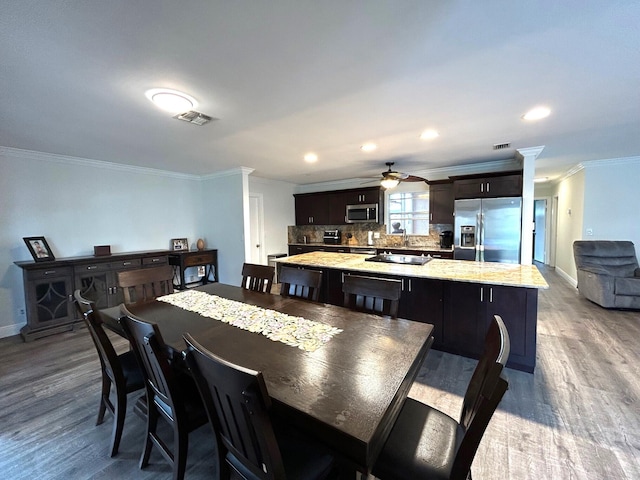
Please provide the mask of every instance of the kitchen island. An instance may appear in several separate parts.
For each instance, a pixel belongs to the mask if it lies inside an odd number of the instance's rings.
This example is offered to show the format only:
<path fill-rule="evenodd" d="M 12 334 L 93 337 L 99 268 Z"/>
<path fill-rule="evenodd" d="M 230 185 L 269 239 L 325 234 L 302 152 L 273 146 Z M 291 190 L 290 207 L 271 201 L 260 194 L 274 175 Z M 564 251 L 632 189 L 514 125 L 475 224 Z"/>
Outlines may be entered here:
<path fill-rule="evenodd" d="M 369 255 L 323 252 L 312 252 L 278 259 L 279 264 L 295 267 L 323 270 L 321 301 L 338 306 L 343 304 L 342 282 L 345 275 L 362 275 L 400 280 L 402 284 L 399 314 L 402 318 L 434 324 L 434 342 L 433 348 L 478 359 L 482 351 L 484 337 L 493 315 L 500 315 L 508 328 L 511 342 L 511 354 L 507 366 L 532 373 L 535 367 L 538 289 L 547 289 L 548 285 L 536 267 L 531 265 L 492 263 L 440 259 L 433 259 L 424 265 L 412 265 L 370 262 L 366 261 Z"/>

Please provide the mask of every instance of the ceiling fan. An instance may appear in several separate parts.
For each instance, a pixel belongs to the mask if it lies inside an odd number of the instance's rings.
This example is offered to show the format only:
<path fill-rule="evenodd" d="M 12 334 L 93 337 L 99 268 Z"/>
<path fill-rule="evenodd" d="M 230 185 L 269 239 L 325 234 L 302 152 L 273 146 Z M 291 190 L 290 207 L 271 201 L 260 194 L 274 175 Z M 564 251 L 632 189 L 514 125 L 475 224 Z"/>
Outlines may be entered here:
<path fill-rule="evenodd" d="M 396 187 L 400 182 L 427 182 L 427 179 L 417 176 L 391 170 L 391 168 L 394 164 L 394 162 L 387 162 L 385 163 L 388 167 L 388 170 L 381 173 L 382 177 L 381 184 L 384 187 L 388 189 Z"/>

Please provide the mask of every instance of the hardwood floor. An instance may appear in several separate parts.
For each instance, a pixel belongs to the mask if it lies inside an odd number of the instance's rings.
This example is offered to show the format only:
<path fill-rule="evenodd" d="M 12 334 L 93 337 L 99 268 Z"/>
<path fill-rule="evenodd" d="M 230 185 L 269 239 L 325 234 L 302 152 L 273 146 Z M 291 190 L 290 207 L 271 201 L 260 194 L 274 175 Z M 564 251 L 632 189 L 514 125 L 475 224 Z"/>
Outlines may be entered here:
<path fill-rule="evenodd" d="M 576 290 L 552 270 L 540 267 L 551 288 L 540 292 L 539 305 L 537 366 L 534 375 L 508 369 L 509 388 L 481 443 L 472 470 L 475 480 L 508 479 L 640 479 L 640 312 L 605 310 L 579 296 Z M 119 453 L 114 459 L 107 456 L 112 424 L 110 414 L 102 425 L 95 426 L 99 395 L 99 368 L 98 359 L 87 331 L 82 329 L 25 343 L 17 337 L 0 339 L 0 469 L 3 478 L 29 478 L 56 479 L 171 478 L 170 468 L 156 451 L 151 458 L 151 464 L 143 471 L 137 467 L 144 432 L 144 422 L 129 410 Z M 410 395 L 435 406 L 457 418 L 463 394 L 476 361 L 431 350 Z M 215 478 L 210 429 L 206 426 L 191 434 L 186 479 Z M 124 340 L 114 337 L 119 349 L 127 349 Z"/>

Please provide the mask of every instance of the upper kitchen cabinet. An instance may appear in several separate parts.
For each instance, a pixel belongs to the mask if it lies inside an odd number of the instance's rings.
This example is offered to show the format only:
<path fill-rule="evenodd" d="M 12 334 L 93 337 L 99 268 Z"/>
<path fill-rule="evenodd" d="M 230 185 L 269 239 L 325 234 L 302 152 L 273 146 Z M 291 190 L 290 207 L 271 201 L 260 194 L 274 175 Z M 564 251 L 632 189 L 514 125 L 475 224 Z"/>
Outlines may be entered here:
<path fill-rule="evenodd" d="M 502 172 L 494 174 L 486 174 L 455 177 L 450 177 L 454 180 L 453 185 L 454 199 L 484 198 L 517 197 L 522 195 L 522 173 L 519 171 L 511 172 Z"/>
<path fill-rule="evenodd" d="M 294 195 L 295 201 L 295 213 L 296 225 L 325 225 L 330 224 L 329 219 L 329 196 L 326 191 L 321 193 L 297 194 Z"/>
<path fill-rule="evenodd" d="M 378 205 L 378 213 L 379 223 L 383 223 L 384 191 L 380 186 L 366 188 L 321 192 L 305 194 L 295 194 L 295 209 L 296 225 L 346 225 L 346 205 L 357 205 L 374 204 Z"/>
<path fill-rule="evenodd" d="M 453 182 L 449 180 L 443 180 L 441 181 L 434 181 L 429 183 L 429 202 L 430 224 L 454 224 L 454 203 Z"/>

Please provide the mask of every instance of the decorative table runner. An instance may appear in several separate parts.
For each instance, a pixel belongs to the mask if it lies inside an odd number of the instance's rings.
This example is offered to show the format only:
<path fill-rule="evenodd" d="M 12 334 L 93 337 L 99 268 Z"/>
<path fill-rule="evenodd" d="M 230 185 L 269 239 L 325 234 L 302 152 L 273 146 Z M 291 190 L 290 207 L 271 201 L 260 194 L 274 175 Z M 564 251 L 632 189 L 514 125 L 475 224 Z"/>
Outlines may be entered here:
<path fill-rule="evenodd" d="M 313 352 L 329 341 L 334 336 L 341 332 L 341 329 L 303 318 L 221 297 L 196 290 L 188 290 L 156 298 L 156 299 L 209 318 L 215 319 L 239 328 L 264 335 L 268 338 L 306 351 Z"/>

